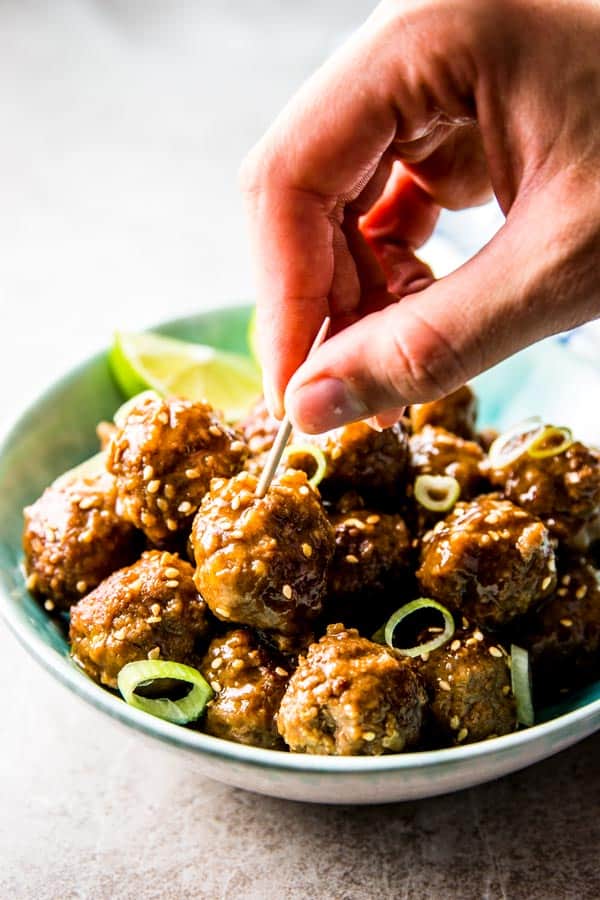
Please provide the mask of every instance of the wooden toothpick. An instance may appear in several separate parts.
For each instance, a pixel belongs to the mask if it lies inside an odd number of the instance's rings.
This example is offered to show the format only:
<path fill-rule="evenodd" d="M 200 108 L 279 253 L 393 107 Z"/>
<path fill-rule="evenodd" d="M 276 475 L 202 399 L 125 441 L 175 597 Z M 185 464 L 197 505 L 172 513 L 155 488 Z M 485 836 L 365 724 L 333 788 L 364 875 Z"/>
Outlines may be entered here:
<path fill-rule="evenodd" d="M 257 498 L 263 498 L 267 492 L 269 488 L 291 434 L 293 427 L 287 415 L 281 421 L 273 446 L 270 451 L 257 486 L 256 493 Z M 326 317 L 323 322 L 309 351 L 307 359 L 319 348 L 326 338 L 330 325 L 330 317 Z"/>

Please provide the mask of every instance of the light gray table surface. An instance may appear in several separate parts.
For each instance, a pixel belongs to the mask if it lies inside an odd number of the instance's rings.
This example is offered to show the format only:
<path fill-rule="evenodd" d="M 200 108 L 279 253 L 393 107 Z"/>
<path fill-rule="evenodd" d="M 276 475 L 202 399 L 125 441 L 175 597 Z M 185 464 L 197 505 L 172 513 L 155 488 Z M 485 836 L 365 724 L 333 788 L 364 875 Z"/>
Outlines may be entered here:
<path fill-rule="evenodd" d="M 0 428 L 4 428 L 33 396 L 61 372 L 107 342 L 114 328 L 136 329 L 166 317 L 250 297 L 252 281 L 236 175 L 238 162 L 296 86 L 370 10 L 367 0 L 191 2 L 180 0 L 4 0 L 0 6 Z M 0 624 L 0 677 L 2 704 L 0 731 L 0 898 L 120 900 L 155 898 L 340 898 L 594 898 L 600 896 L 599 849 L 600 735 L 530 770 L 455 796 L 381 808 L 319 807 L 273 800 L 225 787 L 195 775 L 172 754 L 122 729 L 69 694 L 34 663 Z M 471 218 L 447 218 L 442 226 L 468 249 Z M 475 240 L 482 240 L 498 224 L 495 211 L 478 213 Z M 444 269 L 444 244 L 434 252 Z"/>

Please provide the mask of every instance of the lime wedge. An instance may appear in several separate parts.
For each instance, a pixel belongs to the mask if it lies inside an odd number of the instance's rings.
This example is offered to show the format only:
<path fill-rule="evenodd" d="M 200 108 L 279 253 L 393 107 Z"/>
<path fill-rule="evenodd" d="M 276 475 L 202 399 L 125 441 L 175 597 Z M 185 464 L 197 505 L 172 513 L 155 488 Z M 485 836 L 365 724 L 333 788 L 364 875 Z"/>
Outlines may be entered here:
<path fill-rule="evenodd" d="M 260 367 L 260 358 L 258 346 L 257 323 L 257 312 L 256 307 L 254 307 L 249 320 L 247 332 L 247 343 L 252 357 Z"/>
<path fill-rule="evenodd" d="M 127 398 L 152 389 L 162 395 L 174 395 L 197 401 L 205 400 L 222 412 L 229 421 L 238 420 L 261 392 L 261 379 L 256 363 L 244 356 L 224 351 L 205 345 L 187 342 L 150 333 L 131 334 L 117 333 L 109 355 L 110 365 L 117 382 Z"/>

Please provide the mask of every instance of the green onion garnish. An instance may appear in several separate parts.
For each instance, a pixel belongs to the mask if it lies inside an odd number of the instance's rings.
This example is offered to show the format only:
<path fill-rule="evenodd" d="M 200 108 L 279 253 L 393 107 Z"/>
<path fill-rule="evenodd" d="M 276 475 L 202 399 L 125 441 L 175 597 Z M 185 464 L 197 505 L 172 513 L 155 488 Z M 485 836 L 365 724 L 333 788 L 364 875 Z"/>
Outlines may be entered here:
<path fill-rule="evenodd" d="M 460 485 L 456 478 L 451 476 L 426 474 L 417 476 L 414 485 L 414 496 L 418 503 L 428 510 L 436 512 L 445 512 L 452 508 L 460 496 Z"/>
<path fill-rule="evenodd" d="M 116 426 L 122 429 L 125 425 L 127 419 L 131 410 L 139 404 L 147 399 L 157 400 L 159 401 L 162 399 L 156 390 L 145 390 L 132 397 L 121 405 L 114 414 L 113 419 Z"/>
<path fill-rule="evenodd" d="M 321 449 L 315 446 L 309 444 L 303 445 L 298 445 L 294 444 L 286 449 L 286 458 L 296 455 L 309 455 L 316 461 L 316 470 L 309 479 L 309 484 L 315 489 L 325 476 L 327 469 L 327 461 L 325 455 Z"/>
<path fill-rule="evenodd" d="M 531 679 L 529 654 L 525 649 L 513 644 L 511 648 L 511 675 L 512 689 L 516 703 L 516 713 L 518 723 L 528 726 L 534 725 L 534 711 L 532 699 Z"/>
<path fill-rule="evenodd" d="M 502 468 L 513 462 L 526 452 L 536 439 L 543 431 L 545 426 L 539 417 L 533 417 L 514 426 L 497 437 L 489 448 L 488 455 L 489 460 L 494 466 Z"/>
<path fill-rule="evenodd" d="M 384 631 L 384 640 L 387 645 L 401 654 L 410 657 L 416 657 L 424 653 L 429 653 L 446 643 L 454 635 L 455 625 L 451 613 L 441 604 L 431 598 L 420 598 L 406 604 L 395 611 L 385 624 Z M 393 639 L 395 630 L 400 623 L 409 616 L 418 611 L 431 608 L 441 614 L 444 622 L 444 627 L 443 631 L 427 642 L 407 648 L 399 648 L 395 646 Z"/>
<path fill-rule="evenodd" d="M 533 441 L 527 449 L 528 455 L 536 459 L 540 459 L 558 455 L 566 451 L 573 444 L 573 438 L 571 430 L 566 427 L 561 427 L 548 425 L 543 430 Z"/>
<path fill-rule="evenodd" d="M 167 660 L 141 660 L 126 664 L 120 671 L 118 677 L 118 688 L 126 702 L 136 708 L 173 723 L 182 725 L 197 719 L 201 716 L 208 702 L 213 697 L 213 690 L 199 671 L 192 667 Z M 142 696 L 135 691 L 152 686 L 152 682 L 158 682 L 166 679 L 170 682 L 179 682 L 183 685 L 191 686 L 191 690 L 182 699 L 174 700 L 165 697 L 153 698 Z"/>

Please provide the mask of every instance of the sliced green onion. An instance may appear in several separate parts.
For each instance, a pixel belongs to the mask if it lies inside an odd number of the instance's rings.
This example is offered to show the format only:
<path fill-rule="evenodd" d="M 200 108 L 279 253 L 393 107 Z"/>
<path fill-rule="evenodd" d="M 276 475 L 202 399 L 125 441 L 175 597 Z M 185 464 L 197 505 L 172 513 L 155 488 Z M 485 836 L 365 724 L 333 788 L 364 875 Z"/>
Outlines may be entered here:
<path fill-rule="evenodd" d="M 417 502 L 428 510 L 436 512 L 444 512 L 449 510 L 454 506 L 460 495 L 460 484 L 454 476 L 434 475 L 425 474 L 417 477 L 414 484 L 414 495 Z"/>
<path fill-rule="evenodd" d="M 147 399 L 157 400 L 159 401 L 162 399 L 156 390 L 145 390 L 132 397 L 120 406 L 114 414 L 113 421 L 118 428 L 123 428 L 132 409 Z"/>
<path fill-rule="evenodd" d="M 489 448 L 488 455 L 489 461 L 496 467 L 505 467 L 523 455 L 544 429 L 544 425 L 539 417 L 533 417 L 514 426 L 497 437 Z"/>
<path fill-rule="evenodd" d="M 532 697 L 530 665 L 528 651 L 514 644 L 511 647 L 511 673 L 512 691 L 515 698 L 517 719 L 518 723 L 528 726 L 534 725 L 534 711 Z"/>
<path fill-rule="evenodd" d="M 325 455 L 321 449 L 313 445 L 308 444 L 304 445 L 296 445 L 294 444 L 286 449 L 286 458 L 296 455 L 309 455 L 316 461 L 316 470 L 313 475 L 309 478 L 309 484 L 315 489 L 325 476 L 327 469 L 327 461 Z"/>
<path fill-rule="evenodd" d="M 118 677 L 118 688 L 126 702 L 136 708 L 173 723 L 182 725 L 199 718 L 213 695 L 213 690 L 199 671 L 192 667 L 167 660 L 142 660 L 126 664 L 120 671 Z M 156 699 L 140 696 L 135 690 L 149 683 L 163 679 L 180 682 L 192 686 L 188 694 L 181 699 L 175 701 L 165 697 Z"/>
<path fill-rule="evenodd" d="M 431 598 L 420 598 L 406 604 L 395 611 L 385 624 L 384 633 L 385 642 L 390 648 L 395 649 L 402 655 L 410 657 L 416 657 L 424 653 L 429 653 L 446 643 L 454 635 L 455 625 L 451 613 L 441 604 Z M 442 614 L 444 622 L 444 627 L 443 631 L 427 642 L 407 648 L 399 648 L 394 645 L 393 640 L 395 630 L 400 623 L 406 618 L 419 610 L 430 608 Z"/>
<path fill-rule="evenodd" d="M 73 478 L 93 478 L 106 472 L 106 451 L 101 451 L 61 475 L 53 482 L 53 486 L 59 486 L 64 482 L 71 480 Z"/>
<path fill-rule="evenodd" d="M 543 430 L 533 441 L 529 446 L 527 450 L 528 454 L 533 458 L 540 459 L 558 455 L 566 451 L 573 444 L 573 436 L 570 428 L 547 425 Z"/>

